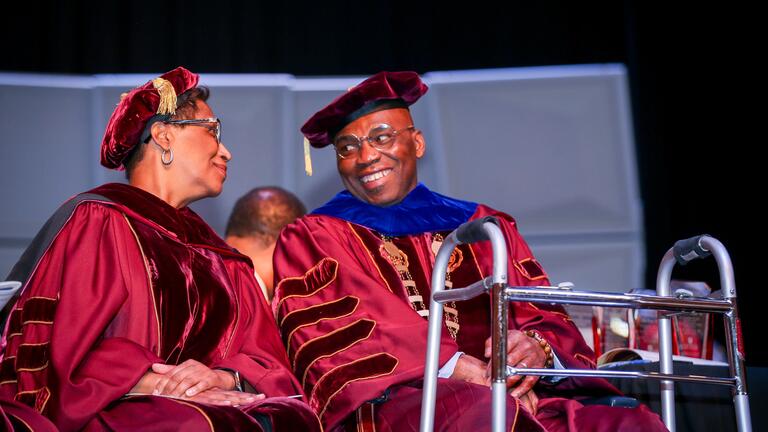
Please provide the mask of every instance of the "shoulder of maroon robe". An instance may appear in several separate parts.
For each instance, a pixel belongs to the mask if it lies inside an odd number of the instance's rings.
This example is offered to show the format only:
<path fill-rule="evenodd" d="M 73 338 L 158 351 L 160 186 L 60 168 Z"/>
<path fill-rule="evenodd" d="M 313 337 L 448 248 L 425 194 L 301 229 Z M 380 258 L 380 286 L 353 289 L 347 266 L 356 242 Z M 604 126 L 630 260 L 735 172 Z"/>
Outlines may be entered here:
<path fill-rule="evenodd" d="M 61 205 L 53 215 L 49 218 L 15 265 L 6 280 L 16 280 L 25 283 L 37 263 L 80 204 L 87 202 L 96 202 L 114 207 L 127 216 L 140 222 L 152 225 L 159 233 L 188 243 L 216 249 L 239 258 L 252 267 L 250 260 L 238 253 L 224 242 L 196 213 L 188 208 L 178 210 L 148 192 L 126 184 L 109 183 L 77 195 Z"/>
<path fill-rule="evenodd" d="M 206 223 L 192 210 L 188 206 L 178 210 L 156 196 L 144 190 L 123 183 L 109 183 L 86 192 L 86 194 L 102 196 L 108 201 L 119 206 L 121 211 L 130 217 L 145 223 L 151 223 L 159 229 L 161 234 L 168 235 L 190 245 L 205 247 L 218 250 L 222 253 L 243 258 L 243 262 L 250 263 L 248 258 L 238 253 L 216 234 L 214 230 Z"/>
<path fill-rule="evenodd" d="M 381 240 L 368 229 L 330 216 L 307 215 L 283 230 L 277 245 L 274 259 L 277 284 L 273 306 L 292 367 L 307 395 L 312 409 L 317 413 L 326 429 L 332 428 L 366 401 L 379 397 L 392 385 L 413 381 L 423 376 L 427 322 L 411 308 L 397 273 L 380 251 Z M 444 337 L 441 352 L 441 364 L 449 359 L 458 349 L 450 337 Z"/>
<path fill-rule="evenodd" d="M 144 266 L 133 235 L 122 214 L 109 206 L 86 200 L 78 203 L 32 268 L 20 297 L 13 307 L 4 334 L 5 345 L 0 373 L 0 395 L 23 403 L 44 414 L 62 428 L 80 428 L 98 411 L 127 392 L 158 357 L 150 350 L 130 340 L 122 338 L 103 338 L 103 333 L 128 296 L 127 272 Z M 144 318 L 139 327 L 150 328 L 154 323 Z M 137 285 L 146 280 L 146 275 L 140 273 Z M 149 293 L 148 284 L 143 290 Z"/>

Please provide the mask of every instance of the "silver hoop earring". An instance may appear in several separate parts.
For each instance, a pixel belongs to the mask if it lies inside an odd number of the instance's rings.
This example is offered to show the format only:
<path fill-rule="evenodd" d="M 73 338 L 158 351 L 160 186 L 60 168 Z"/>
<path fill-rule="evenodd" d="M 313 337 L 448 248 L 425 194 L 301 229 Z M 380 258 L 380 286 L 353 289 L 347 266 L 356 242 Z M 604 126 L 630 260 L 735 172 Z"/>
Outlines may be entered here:
<path fill-rule="evenodd" d="M 174 155 L 172 149 L 168 148 L 170 149 L 163 149 L 161 155 L 161 161 L 163 165 L 168 166 L 172 163 L 174 159 Z M 166 159 L 166 154 L 170 155 L 169 156 L 167 162 Z"/>
<path fill-rule="evenodd" d="M 161 161 L 163 165 L 168 166 L 173 162 L 174 158 L 173 152 L 171 148 L 167 149 L 165 149 L 156 142 L 153 140 L 152 142 L 159 148 L 160 148 L 162 152 L 161 155 Z M 166 154 L 170 155 L 169 156 L 167 162 L 166 159 Z"/>

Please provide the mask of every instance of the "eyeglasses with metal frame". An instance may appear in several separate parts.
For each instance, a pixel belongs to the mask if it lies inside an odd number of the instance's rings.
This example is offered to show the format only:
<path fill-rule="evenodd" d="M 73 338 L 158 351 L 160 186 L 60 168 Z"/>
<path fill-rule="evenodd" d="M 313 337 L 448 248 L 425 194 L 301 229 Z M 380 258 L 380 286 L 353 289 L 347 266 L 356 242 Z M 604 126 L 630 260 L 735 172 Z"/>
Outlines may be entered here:
<path fill-rule="evenodd" d="M 216 139 L 219 144 L 221 143 L 221 120 L 217 118 L 204 118 L 200 119 L 191 119 L 167 120 L 162 122 L 168 124 L 185 125 L 189 125 L 202 127 L 206 128 L 213 133 Z"/>
<path fill-rule="evenodd" d="M 355 157 L 359 152 L 362 146 L 363 141 L 367 141 L 373 148 L 379 151 L 385 151 L 392 147 L 399 133 L 416 128 L 412 125 L 396 130 L 387 124 L 381 124 L 371 128 L 367 136 L 359 137 L 353 134 L 349 134 L 336 137 L 333 142 L 334 148 L 339 158 L 346 159 Z"/>

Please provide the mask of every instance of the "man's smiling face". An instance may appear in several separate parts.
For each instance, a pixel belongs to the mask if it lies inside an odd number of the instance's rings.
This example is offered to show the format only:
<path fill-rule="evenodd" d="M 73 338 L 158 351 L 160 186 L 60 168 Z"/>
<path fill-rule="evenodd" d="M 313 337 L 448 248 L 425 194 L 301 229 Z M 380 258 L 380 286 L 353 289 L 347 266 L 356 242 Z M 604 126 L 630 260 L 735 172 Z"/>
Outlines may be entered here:
<path fill-rule="evenodd" d="M 385 150 L 378 150 L 365 139 L 357 153 L 347 158 L 337 157 L 337 167 L 343 183 L 350 193 L 361 200 L 373 205 L 384 207 L 397 204 L 417 186 L 417 160 L 423 156 L 425 151 L 425 144 L 421 131 L 408 127 L 414 125 L 409 110 L 403 108 L 380 110 L 360 117 L 343 128 L 336 136 L 354 135 L 363 138 L 381 125 L 387 125 L 398 132 L 390 147 Z"/>

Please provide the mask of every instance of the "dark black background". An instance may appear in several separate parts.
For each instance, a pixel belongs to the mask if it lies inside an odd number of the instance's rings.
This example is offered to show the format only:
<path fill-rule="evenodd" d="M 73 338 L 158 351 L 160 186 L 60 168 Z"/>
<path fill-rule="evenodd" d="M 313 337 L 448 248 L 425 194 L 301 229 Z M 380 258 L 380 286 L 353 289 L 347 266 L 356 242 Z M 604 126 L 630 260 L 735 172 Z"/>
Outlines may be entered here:
<path fill-rule="evenodd" d="M 675 240 L 706 232 L 720 239 L 730 251 L 735 268 L 749 364 L 768 367 L 768 353 L 763 342 L 761 323 L 762 295 L 757 256 L 760 250 L 755 213 L 765 195 L 757 180 L 759 135 L 749 133 L 762 106 L 751 78 L 763 71 L 752 66 L 766 50 L 749 48 L 754 27 L 748 20 L 756 12 L 718 4 L 668 4 L 635 0 L 592 2 L 553 1 L 492 3 L 479 1 L 456 4 L 400 1 L 279 2 L 137 1 L 110 2 L 25 2 L 5 11 L 0 29 L 3 46 L 0 70 L 72 74 L 115 73 L 160 73 L 181 64 L 196 72 L 289 73 L 299 75 L 363 75 L 385 70 L 414 70 L 419 71 L 616 62 L 628 65 L 644 214 L 648 269 L 645 277 L 652 288 L 659 259 Z M 708 260 L 675 273 L 675 277 L 704 280 L 719 286 L 714 261 Z"/>

